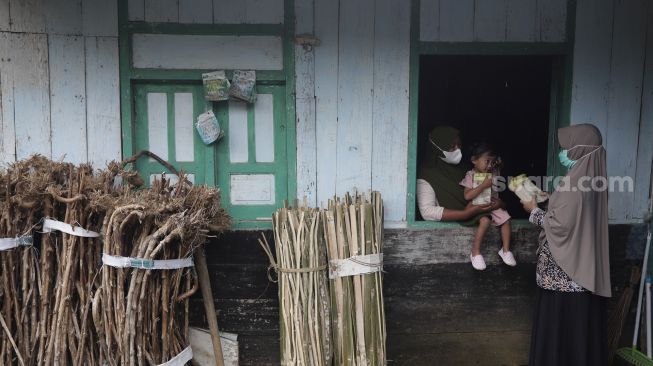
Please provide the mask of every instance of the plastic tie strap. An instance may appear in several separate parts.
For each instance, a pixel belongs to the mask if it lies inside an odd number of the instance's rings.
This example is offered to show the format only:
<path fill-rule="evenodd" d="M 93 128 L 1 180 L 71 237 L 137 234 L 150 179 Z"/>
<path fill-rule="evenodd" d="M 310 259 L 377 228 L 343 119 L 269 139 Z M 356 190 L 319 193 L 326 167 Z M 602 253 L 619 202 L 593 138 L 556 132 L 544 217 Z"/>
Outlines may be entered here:
<path fill-rule="evenodd" d="M 25 236 L 20 236 L 13 238 L 0 238 L 0 251 L 3 251 L 19 247 L 20 246 L 33 246 L 33 237 L 30 235 L 23 235 Z"/>
<path fill-rule="evenodd" d="M 87 230 L 80 227 L 74 227 L 71 225 L 60 221 L 49 219 L 44 219 L 43 228 L 43 233 L 49 233 L 56 230 L 63 232 L 67 234 L 80 237 L 84 237 L 95 238 L 100 236 L 100 234 L 96 232 Z"/>
<path fill-rule="evenodd" d="M 155 260 L 140 258 L 127 257 L 108 255 L 110 254 L 103 253 L 102 258 L 102 263 L 112 267 L 121 268 L 131 268 L 151 270 L 153 269 L 158 270 L 179 269 L 195 266 L 192 257 L 179 259 L 161 260 Z"/>
<path fill-rule="evenodd" d="M 181 366 L 185 365 L 188 361 L 192 360 L 193 356 L 191 346 L 188 346 L 188 347 L 174 357 L 168 361 L 157 366 Z"/>
<path fill-rule="evenodd" d="M 332 279 L 349 276 L 372 273 L 382 271 L 383 267 L 383 252 L 374 254 L 354 256 L 344 259 L 335 259 L 329 261 L 329 278 Z"/>

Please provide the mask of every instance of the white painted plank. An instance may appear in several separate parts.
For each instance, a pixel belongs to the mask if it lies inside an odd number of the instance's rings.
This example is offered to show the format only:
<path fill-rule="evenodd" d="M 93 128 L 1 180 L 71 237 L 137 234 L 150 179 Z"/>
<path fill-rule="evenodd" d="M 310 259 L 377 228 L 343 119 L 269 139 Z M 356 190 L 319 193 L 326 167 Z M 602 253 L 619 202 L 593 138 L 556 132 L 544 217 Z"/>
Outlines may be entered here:
<path fill-rule="evenodd" d="M 273 94 L 258 94 L 256 102 L 254 106 L 254 121 L 256 162 L 266 163 L 267 162 L 275 162 L 274 149 L 274 127 Z"/>
<path fill-rule="evenodd" d="M 168 144 L 168 125 L 167 102 L 167 93 L 147 93 L 147 106 L 148 148 L 151 152 L 159 156 L 164 160 L 168 160 L 168 153 L 169 149 Z"/>
<path fill-rule="evenodd" d="M 653 136 L 653 4 L 649 2 L 648 7 L 647 37 L 646 52 L 645 60 L 646 60 L 644 77 L 643 81 L 642 106 L 639 130 L 639 139 L 637 155 L 637 170 L 635 178 L 635 186 L 633 212 L 634 219 L 642 219 L 649 208 L 648 204 L 649 199 L 653 199 L 651 195 L 653 187 L 651 186 L 653 166 L 653 144 L 651 144 L 651 136 Z"/>
<path fill-rule="evenodd" d="M 506 0 L 475 0 L 474 25 L 474 40 L 484 42 L 494 42 L 505 41 L 506 37 L 507 12 L 507 7 Z"/>
<path fill-rule="evenodd" d="M 12 33 L 0 32 L 0 128 L 0 165 L 15 161 L 15 135 L 14 112 L 14 80 L 13 63 L 8 61 L 11 57 L 9 53 L 12 42 L 11 41 Z"/>
<path fill-rule="evenodd" d="M 199 35 L 144 34 L 134 34 L 133 39 L 133 64 L 137 68 L 202 69 L 243 69 L 266 70 L 283 70 L 283 50 L 281 38 L 276 36 L 235 36 Z"/>
<path fill-rule="evenodd" d="M 9 31 L 10 29 L 10 15 L 9 11 L 10 7 L 10 0 L 0 0 L 0 31 Z"/>
<path fill-rule="evenodd" d="M 255 24 L 259 23 L 268 24 L 283 24 L 284 20 L 284 0 L 245 0 L 246 6 L 246 23 Z"/>
<path fill-rule="evenodd" d="M 337 2 L 330 0 L 315 0 L 315 14 L 321 14 L 315 17 L 315 35 L 321 42 L 320 46 L 315 48 L 315 57 L 314 61 L 315 73 L 315 111 L 316 125 L 315 129 L 316 141 L 320 142 L 316 147 L 316 180 L 317 204 L 326 204 L 328 199 L 336 193 L 336 173 L 337 135 L 338 117 L 337 113 L 338 107 L 338 21 L 339 7 Z"/>
<path fill-rule="evenodd" d="M 420 41 L 439 41 L 440 12 L 440 0 L 422 0 L 420 3 Z"/>
<path fill-rule="evenodd" d="M 246 15 L 246 2 L 241 0 L 213 0 L 214 22 L 216 24 L 232 24 L 245 23 Z"/>
<path fill-rule="evenodd" d="M 535 41 L 536 37 L 537 1 L 535 0 L 506 0 L 507 15 L 506 26 L 506 40 L 513 42 L 530 42 Z"/>
<path fill-rule="evenodd" d="M 41 154 L 51 158 L 49 81 L 48 68 L 48 53 L 47 36 L 43 34 L 24 34 L 13 34 L 11 38 L 10 49 L 13 54 L 11 61 L 14 74 L 14 103 L 16 143 L 16 151 L 17 159 L 24 159 L 35 153 Z"/>
<path fill-rule="evenodd" d="M 52 143 L 52 157 L 56 160 L 63 158 L 67 161 L 77 164 L 87 162 L 86 117 L 85 70 L 84 38 L 77 36 L 66 36 L 50 35 L 49 40 L 51 123 Z"/>
<path fill-rule="evenodd" d="M 193 24 L 198 23 L 209 24 L 213 22 L 213 4 L 212 0 L 179 0 L 179 23 L 188 23 Z"/>
<path fill-rule="evenodd" d="M 179 7 L 178 0 L 145 0 L 145 21 L 152 22 L 170 22 L 177 23 L 179 20 Z"/>
<path fill-rule="evenodd" d="M 275 203 L 275 176 L 272 174 L 235 174 L 230 176 L 230 196 L 231 204 L 236 205 L 271 205 Z"/>
<path fill-rule="evenodd" d="M 118 36 L 118 0 L 82 0 L 83 20 L 83 31 L 85 36 Z"/>
<path fill-rule="evenodd" d="M 578 0 L 573 65 L 573 80 L 571 114 L 571 123 L 579 123 L 590 122 L 594 124 L 600 129 L 603 136 L 607 136 L 608 118 L 608 105 L 611 61 L 612 38 L 613 0 Z"/>
<path fill-rule="evenodd" d="M 474 33 L 474 0 L 440 0 L 440 41 L 449 42 L 454 42 L 459 41 L 466 42 L 473 41 Z"/>
<path fill-rule="evenodd" d="M 46 12 L 46 26 L 48 34 L 73 35 L 78 35 L 82 33 L 82 0 L 48 0 L 45 2 Z"/>
<path fill-rule="evenodd" d="M 240 163 L 248 161 L 248 125 L 247 106 L 245 103 L 236 101 L 229 101 L 229 119 L 228 136 L 230 161 L 233 163 Z"/>
<path fill-rule="evenodd" d="M 566 30 L 567 0 L 538 0 L 538 14 L 539 34 L 541 42 L 564 42 L 566 38 Z"/>
<path fill-rule="evenodd" d="M 315 97 L 315 49 L 311 47 L 305 47 L 301 45 L 295 45 L 295 58 L 296 112 L 297 124 L 296 128 L 297 134 L 297 198 L 302 199 L 306 198 L 309 205 L 317 206 L 316 185 L 316 152 Z M 314 0 L 295 0 L 296 34 L 314 34 Z"/>
<path fill-rule="evenodd" d="M 175 125 L 175 160 L 178 162 L 190 162 L 194 161 L 194 130 L 193 97 L 192 93 L 174 93 L 174 99 L 175 113 L 174 117 Z"/>
<path fill-rule="evenodd" d="M 145 0 L 128 0 L 128 17 L 130 21 L 141 21 L 145 20 Z"/>
<path fill-rule="evenodd" d="M 20 32 L 43 33 L 46 29 L 44 0 L 10 0 L 10 6 L 11 28 L 12 32 Z"/>
<path fill-rule="evenodd" d="M 607 145 L 609 145 L 607 162 L 609 176 L 635 177 L 636 173 L 637 147 L 635 143 L 638 139 L 640 118 L 642 85 L 643 80 L 646 37 L 646 9 L 645 0 L 629 0 L 615 3 L 612 51 L 611 82 L 609 104 Z M 609 194 L 609 219 L 629 222 L 632 218 L 632 213 L 634 193 L 614 191 Z"/>
<path fill-rule="evenodd" d="M 369 14 L 369 9 L 374 9 L 374 0 L 355 1 L 345 2 L 340 3 L 340 29 L 339 52 L 338 87 L 338 103 L 337 168 L 336 192 L 339 196 L 351 190 L 368 191 L 371 187 L 371 166 L 373 115 L 373 84 L 374 76 L 373 72 L 374 21 L 374 14 Z"/>
<path fill-rule="evenodd" d="M 385 218 L 389 221 L 406 221 L 407 171 L 409 83 L 410 25 L 410 7 L 402 0 L 377 0 L 375 15 L 374 81 L 372 179 L 372 189 L 380 191 L 384 196 Z"/>
<path fill-rule="evenodd" d="M 118 39 L 114 37 L 86 37 L 86 61 L 87 129 L 88 159 L 96 168 L 103 168 L 108 161 L 121 159 L 121 140 L 119 75 Z"/>

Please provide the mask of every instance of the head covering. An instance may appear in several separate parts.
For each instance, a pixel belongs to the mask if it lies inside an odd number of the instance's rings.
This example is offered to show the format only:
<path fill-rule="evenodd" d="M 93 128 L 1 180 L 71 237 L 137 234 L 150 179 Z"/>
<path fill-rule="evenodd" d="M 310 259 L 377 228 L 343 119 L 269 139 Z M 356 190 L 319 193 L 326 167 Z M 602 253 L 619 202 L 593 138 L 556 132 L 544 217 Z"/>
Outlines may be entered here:
<path fill-rule="evenodd" d="M 611 297 L 609 258 L 606 153 L 603 147 L 600 131 L 593 124 L 579 124 L 558 129 L 558 139 L 562 148 L 568 150 L 568 158 L 578 161 L 565 175 L 563 181 L 549 199 L 548 210 L 543 223 L 544 229 L 540 239 L 546 238 L 551 252 L 556 262 L 575 282 L 597 295 Z M 603 188 L 602 190 L 591 189 L 592 185 L 589 179 L 598 178 L 602 179 Z M 590 189 L 577 189 L 583 186 Z M 593 183 L 596 187 L 602 184 Z"/>
<path fill-rule="evenodd" d="M 438 126 L 430 131 L 428 145 L 425 149 L 426 154 L 422 159 L 417 175 L 419 179 L 424 179 L 431 185 L 434 190 L 440 206 L 450 209 L 461 210 L 466 207 L 467 202 L 464 198 L 464 188 L 458 183 L 463 179 L 466 172 L 462 163 L 454 165 L 445 162 L 440 159 L 445 156 L 438 147 L 444 150 L 448 150 L 459 135 L 459 131 L 453 127 L 445 126 Z"/>

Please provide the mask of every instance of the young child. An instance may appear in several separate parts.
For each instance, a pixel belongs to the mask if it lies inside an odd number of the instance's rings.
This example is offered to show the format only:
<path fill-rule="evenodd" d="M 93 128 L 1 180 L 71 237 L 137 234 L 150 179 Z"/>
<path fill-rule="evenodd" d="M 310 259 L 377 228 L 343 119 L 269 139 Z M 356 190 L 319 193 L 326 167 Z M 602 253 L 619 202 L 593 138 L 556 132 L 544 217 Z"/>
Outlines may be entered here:
<path fill-rule="evenodd" d="M 486 143 L 480 143 L 473 146 L 471 156 L 471 161 L 474 167 L 473 169 L 467 172 L 464 178 L 460 183 L 464 187 L 464 195 L 466 200 L 471 201 L 481 194 L 485 189 L 493 187 L 493 177 L 499 175 L 498 168 L 500 164 L 500 159 L 492 147 Z M 483 238 L 490 224 L 501 228 L 502 248 L 498 253 L 504 263 L 510 266 L 515 266 L 516 262 L 514 257 L 510 250 L 510 239 L 511 235 L 510 216 L 506 210 L 500 208 L 495 210 L 491 211 L 491 217 L 484 216 L 480 220 L 478 229 L 476 233 L 470 257 L 472 265 L 476 270 L 484 270 L 486 265 L 480 251 Z M 474 173 L 490 173 L 493 175 L 487 178 L 479 185 L 475 188 L 473 181 Z M 498 193 L 492 190 L 492 199 L 498 198 Z"/>

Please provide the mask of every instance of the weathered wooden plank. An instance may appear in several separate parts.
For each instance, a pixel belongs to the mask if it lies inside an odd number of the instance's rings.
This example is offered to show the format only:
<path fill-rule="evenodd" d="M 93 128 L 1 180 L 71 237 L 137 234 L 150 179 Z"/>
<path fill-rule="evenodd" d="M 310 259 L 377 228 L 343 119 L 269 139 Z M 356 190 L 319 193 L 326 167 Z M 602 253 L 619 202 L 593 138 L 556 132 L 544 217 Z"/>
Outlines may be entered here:
<path fill-rule="evenodd" d="M 220 321 L 220 330 L 239 334 L 244 333 L 260 335 L 274 335 L 278 336 L 279 322 L 278 298 L 270 299 L 216 299 L 215 304 L 216 312 Z M 194 311 L 190 313 L 191 324 L 200 326 L 206 322 L 204 311 Z M 198 308 L 197 305 L 202 306 L 202 300 L 196 298 L 191 300 L 191 308 Z"/>
<path fill-rule="evenodd" d="M 12 69 L 14 74 L 14 102 L 16 145 L 16 159 L 23 159 L 35 153 L 39 153 L 47 157 L 51 157 L 50 112 L 50 101 L 48 63 L 48 51 L 47 36 L 43 34 L 12 34 L 10 44 Z"/>
<path fill-rule="evenodd" d="M 422 0 L 420 3 L 420 41 L 439 41 L 440 12 L 440 0 Z"/>
<path fill-rule="evenodd" d="M 45 8 L 45 0 L 9 0 L 10 2 L 11 31 L 16 32 L 21 32 L 42 33 L 46 31 Z"/>
<path fill-rule="evenodd" d="M 209 24 L 213 22 L 213 0 L 179 0 L 179 23 L 202 23 Z"/>
<path fill-rule="evenodd" d="M 507 22 L 507 0 L 475 0 L 474 19 L 474 40 L 485 42 L 498 42 L 506 40 Z"/>
<path fill-rule="evenodd" d="M 653 159 L 653 144 L 650 143 L 650 136 L 653 136 L 653 19 L 653 4 L 649 2 L 647 11 L 648 15 L 646 43 L 646 50 L 642 96 L 642 104 L 639 128 L 639 139 L 637 155 L 634 198 L 633 213 L 633 218 L 637 219 L 641 219 L 649 209 L 648 204 L 648 199 L 653 193 L 651 183 L 652 180 L 651 173 L 653 169 L 651 166 Z"/>
<path fill-rule="evenodd" d="M 145 0 L 145 12 L 144 10 L 145 21 L 152 22 L 171 22 L 175 23 L 179 21 L 179 0 Z"/>
<path fill-rule="evenodd" d="M 535 41 L 536 37 L 537 0 L 506 0 L 506 41 L 523 42 L 530 42 Z"/>
<path fill-rule="evenodd" d="M 577 123 L 590 122 L 596 125 L 605 137 L 608 131 L 608 107 L 611 61 L 612 38 L 613 0 L 578 0 L 573 63 L 573 82 L 571 112 L 571 123 Z"/>
<path fill-rule="evenodd" d="M 340 195 L 353 190 L 366 191 L 371 188 L 371 167 L 373 116 L 374 58 L 374 14 L 370 14 L 368 10 L 374 8 L 373 0 L 340 3 L 340 12 L 339 27 L 340 31 L 339 44 L 338 91 L 338 114 L 336 192 Z"/>
<path fill-rule="evenodd" d="M 315 48 L 315 91 L 316 141 L 320 142 L 316 147 L 316 188 L 318 205 L 322 203 L 326 204 L 328 199 L 335 194 L 336 182 L 336 164 L 338 113 L 338 56 L 339 52 L 338 45 L 338 18 L 339 10 L 338 3 L 330 0 L 315 0 L 315 14 L 321 14 L 315 18 L 315 35 L 321 42 L 320 46 Z"/>
<path fill-rule="evenodd" d="M 121 128 L 120 121 L 118 40 L 114 37 L 86 37 L 86 67 L 87 129 L 88 159 L 96 168 L 103 168 L 108 161 L 121 159 Z"/>
<path fill-rule="evenodd" d="M 128 16 L 129 20 L 134 21 L 141 21 L 145 20 L 145 0 L 128 0 Z"/>
<path fill-rule="evenodd" d="M 268 278 L 268 270 L 269 264 L 264 263 L 262 264 L 233 264 L 209 265 L 208 268 L 210 276 L 213 295 L 216 299 L 227 299 L 231 298 L 248 299 L 276 299 L 278 296 L 278 283 L 270 282 Z M 271 276 L 276 279 L 276 274 L 271 272 Z"/>
<path fill-rule="evenodd" d="M 193 97 L 192 93 L 175 93 L 174 96 L 174 115 L 175 129 L 174 133 L 175 141 L 175 161 L 180 162 L 191 162 L 195 160 L 194 155 L 194 124 L 193 101 Z"/>
<path fill-rule="evenodd" d="M 256 102 L 254 106 L 254 115 L 255 119 L 254 123 L 255 137 L 255 161 L 263 163 L 275 161 L 274 150 L 275 152 L 274 137 L 274 125 L 273 94 L 258 94 Z"/>
<path fill-rule="evenodd" d="M 45 2 L 46 14 L 46 29 L 49 34 L 72 35 L 78 35 L 82 33 L 83 26 L 82 17 L 82 0 L 48 0 Z"/>
<path fill-rule="evenodd" d="M 89 36 L 118 36 L 118 0 L 82 0 L 83 18 L 83 27 L 84 35 Z"/>
<path fill-rule="evenodd" d="M 78 164 L 87 162 L 86 116 L 85 69 L 84 38 L 79 36 L 66 36 L 50 35 L 49 40 L 51 124 L 52 142 L 52 159 L 61 159 Z"/>
<path fill-rule="evenodd" d="M 407 182 L 405 178 L 407 174 L 408 124 L 409 93 L 410 17 L 410 8 L 403 0 L 381 0 L 376 3 L 375 13 L 373 105 L 372 152 L 372 189 L 380 191 L 384 194 L 385 217 L 386 221 L 405 221 L 406 209 Z"/>
<path fill-rule="evenodd" d="M 317 144 L 316 135 L 315 92 L 315 54 L 314 47 L 297 44 L 295 48 L 295 71 L 296 105 L 297 127 L 297 197 L 301 199 L 305 197 L 310 205 L 317 205 L 316 177 L 316 148 Z M 314 5 L 313 0 L 297 0 L 295 4 L 296 27 L 295 31 L 297 35 L 314 35 Z"/>
<path fill-rule="evenodd" d="M 10 0 L 0 0 L 0 31 L 9 31 L 10 29 L 10 11 L 9 13 L 10 5 Z"/>
<path fill-rule="evenodd" d="M 0 129 L 0 164 L 5 164 L 16 160 L 15 151 L 15 142 L 14 103 L 14 80 L 13 63 L 10 61 L 12 57 L 10 53 L 12 42 L 12 33 L 0 32 Z"/>
<path fill-rule="evenodd" d="M 284 21 L 284 0 L 245 0 L 246 6 L 246 23 L 282 24 Z"/>
<path fill-rule="evenodd" d="M 232 24 L 245 23 L 246 19 L 246 2 L 241 0 L 213 0 L 214 23 L 219 24 Z"/>
<path fill-rule="evenodd" d="M 229 101 L 228 122 L 228 132 L 229 154 L 230 162 L 234 163 L 247 162 L 248 160 L 248 125 L 247 106 L 245 103 L 236 101 Z"/>
<path fill-rule="evenodd" d="M 133 59 L 134 67 L 139 68 L 199 69 L 243 69 L 266 70 L 283 70 L 283 50 L 281 38 L 276 36 L 234 36 L 200 35 L 146 34 L 135 34 L 133 38 Z"/>
<path fill-rule="evenodd" d="M 566 27 L 567 5 L 567 0 L 537 0 L 538 10 L 538 16 L 537 21 L 539 25 L 539 41 L 544 42 L 564 42 L 566 38 Z"/>
<path fill-rule="evenodd" d="M 473 41 L 474 35 L 474 0 L 440 0 L 440 41 L 451 42 L 462 41 L 460 42 Z"/>
<path fill-rule="evenodd" d="M 646 0 L 631 0 L 615 3 L 612 51 L 611 77 L 608 118 L 608 133 L 605 138 L 609 147 L 607 158 L 608 176 L 629 177 L 634 178 L 636 174 L 637 146 L 634 142 L 638 140 L 641 106 L 642 84 L 643 80 L 646 37 Z M 631 222 L 634 196 L 632 192 L 622 192 L 616 190 L 609 193 L 609 218 L 614 222 Z"/>

